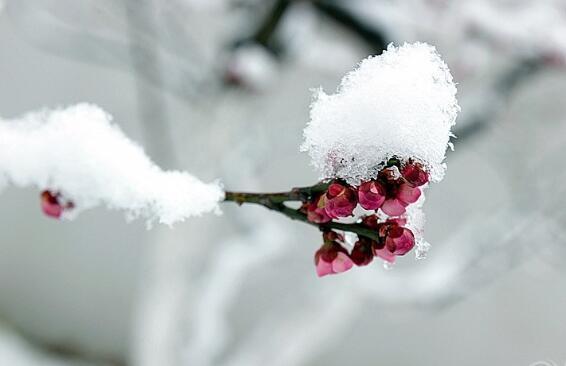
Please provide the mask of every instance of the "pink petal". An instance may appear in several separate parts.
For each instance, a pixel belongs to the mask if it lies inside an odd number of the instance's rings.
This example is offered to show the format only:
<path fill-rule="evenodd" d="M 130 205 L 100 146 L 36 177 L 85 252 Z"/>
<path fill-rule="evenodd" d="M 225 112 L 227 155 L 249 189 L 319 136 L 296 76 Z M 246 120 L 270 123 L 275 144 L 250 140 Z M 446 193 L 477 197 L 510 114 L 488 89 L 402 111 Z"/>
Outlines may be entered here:
<path fill-rule="evenodd" d="M 63 212 L 63 206 L 59 202 L 57 196 L 48 191 L 43 191 L 41 194 L 41 206 L 42 210 L 47 216 L 55 218 L 60 218 Z"/>
<path fill-rule="evenodd" d="M 402 214 L 406 211 L 405 210 L 406 205 L 401 201 L 395 198 L 385 200 L 381 208 L 382 211 L 389 216 L 397 216 Z"/>
<path fill-rule="evenodd" d="M 61 214 L 62 216 L 63 209 L 60 205 L 56 204 L 52 204 L 44 201 L 42 203 L 42 209 L 44 213 L 48 216 L 55 218 L 60 218 Z"/>
<path fill-rule="evenodd" d="M 395 261 L 395 255 L 388 250 L 387 247 L 383 247 L 385 248 L 375 250 L 375 254 L 382 259 L 390 263 L 394 263 Z"/>
<path fill-rule="evenodd" d="M 396 199 L 397 198 L 403 202 L 408 204 L 416 202 L 419 198 L 421 194 L 420 188 L 416 187 L 412 187 L 408 184 L 402 184 L 399 188 Z"/>
<path fill-rule="evenodd" d="M 339 273 L 344 272 L 352 268 L 353 267 L 353 263 L 352 261 L 346 254 L 342 253 L 338 253 L 337 257 L 336 257 L 332 263 L 332 269 L 335 273 Z"/>
<path fill-rule="evenodd" d="M 320 259 L 316 265 L 316 272 L 319 277 L 321 277 L 334 273 L 333 271 L 332 264 L 328 262 L 321 260 Z"/>

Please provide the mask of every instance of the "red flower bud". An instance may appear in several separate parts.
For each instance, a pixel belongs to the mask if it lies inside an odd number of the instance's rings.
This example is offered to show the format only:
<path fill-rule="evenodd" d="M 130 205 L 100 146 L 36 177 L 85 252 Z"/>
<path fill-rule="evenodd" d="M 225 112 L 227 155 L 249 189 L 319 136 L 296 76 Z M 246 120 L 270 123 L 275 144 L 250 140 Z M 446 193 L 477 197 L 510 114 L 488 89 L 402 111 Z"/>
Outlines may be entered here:
<path fill-rule="evenodd" d="M 334 183 L 329 186 L 326 195 L 326 202 L 325 209 L 328 216 L 333 219 L 341 217 L 346 217 L 351 215 L 357 204 L 357 194 L 353 188 L 338 183 Z"/>
<path fill-rule="evenodd" d="M 410 251 L 414 247 L 415 243 L 415 239 L 413 233 L 409 229 L 399 226 L 392 226 L 388 232 L 385 242 L 385 247 L 390 252 L 395 255 L 403 255 Z"/>
<path fill-rule="evenodd" d="M 374 256 L 372 248 L 372 240 L 366 238 L 360 237 L 358 241 L 355 244 L 350 255 L 350 257 L 354 263 L 358 266 L 363 266 L 367 265 L 372 262 Z"/>
<path fill-rule="evenodd" d="M 404 166 L 401 172 L 402 176 L 404 177 L 408 184 L 414 187 L 422 186 L 428 182 L 429 178 L 428 173 L 424 171 L 422 165 L 418 163 L 414 162 L 413 163 L 409 163 Z"/>

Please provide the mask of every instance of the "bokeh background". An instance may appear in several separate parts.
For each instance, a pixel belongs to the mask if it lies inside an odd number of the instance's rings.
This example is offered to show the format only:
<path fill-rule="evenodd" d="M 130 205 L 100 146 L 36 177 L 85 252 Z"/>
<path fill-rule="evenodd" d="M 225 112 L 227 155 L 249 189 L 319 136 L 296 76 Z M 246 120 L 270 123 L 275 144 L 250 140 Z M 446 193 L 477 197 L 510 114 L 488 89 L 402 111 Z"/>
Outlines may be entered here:
<path fill-rule="evenodd" d="M 334 277 L 317 279 L 311 257 L 322 239 L 316 230 L 259 208 L 224 204 L 222 216 L 210 215 L 168 228 L 159 226 L 147 231 L 144 222 L 127 222 L 120 213 L 99 209 L 86 212 L 73 222 L 57 222 L 41 215 L 37 190 L 8 189 L 1 193 L 0 218 L 0 365 L 222 366 L 411 365 L 546 365 L 566 363 L 565 195 L 566 163 L 566 2 L 559 0 L 137 0 L 0 0 L 0 115 L 7 119 L 38 108 L 64 106 L 84 101 L 96 103 L 113 115 L 126 134 L 143 145 L 150 156 L 164 168 L 186 169 L 205 181 L 220 178 L 229 190 L 275 191 L 311 184 L 317 180 L 306 155 L 298 152 L 313 88 L 335 89 L 342 75 L 369 54 L 379 54 L 389 42 L 426 41 L 436 46 L 458 82 L 461 111 L 456 130 L 455 152 L 449 152 L 446 179 L 428 189 L 426 237 L 432 246 L 427 259 L 417 261 L 409 254 L 388 271 L 378 263 Z"/>

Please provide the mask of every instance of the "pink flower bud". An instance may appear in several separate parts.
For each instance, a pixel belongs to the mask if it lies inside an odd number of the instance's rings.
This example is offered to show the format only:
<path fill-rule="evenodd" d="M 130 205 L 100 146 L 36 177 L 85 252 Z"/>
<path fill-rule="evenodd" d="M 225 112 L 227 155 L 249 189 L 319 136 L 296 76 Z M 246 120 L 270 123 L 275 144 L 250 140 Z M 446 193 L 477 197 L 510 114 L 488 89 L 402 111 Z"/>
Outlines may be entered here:
<path fill-rule="evenodd" d="M 390 228 L 387 234 L 385 242 L 385 248 L 390 252 L 395 255 L 403 255 L 410 251 L 414 247 L 415 243 L 415 239 L 413 233 L 409 229 L 399 226 L 394 225 Z"/>
<path fill-rule="evenodd" d="M 60 194 L 58 193 L 53 193 L 47 190 L 46 190 L 41 193 L 41 207 L 44 214 L 50 217 L 55 218 L 60 218 L 63 212 L 68 209 L 72 209 L 75 205 L 70 201 L 64 202 Z"/>
<path fill-rule="evenodd" d="M 389 216 L 397 216 L 403 214 L 405 211 L 406 206 L 417 201 L 421 195 L 421 191 L 420 188 L 411 186 L 407 183 L 403 183 L 396 186 L 391 186 L 388 191 L 387 197 L 383 204 L 381 208 L 383 212 Z"/>
<path fill-rule="evenodd" d="M 358 189 L 358 197 L 360 206 L 367 210 L 376 210 L 381 207 L 381 206 L 385 200 L 385 190 L 382 185 L 378 182 L 374 181 L 369 181 L 361 184 Z"/>
<path fill-rule="evenodd" d="M 353 262 L 348 256 L 348 255 L 342 252 L 335 252 L 333 256 L 325 255 L 315 255 L 315 262 L 317 275 L 321 277 L 332 274 L 336 274 L 341 273 L 347 271 L 353 267 Z"/>
<path fill-rule="evenodd" d="M 367 265 L 372 262 L 374 255 L 372 249 L 372 240 L 366 238 L 360 237 L 358 241 L 355 244 L 350 255 L 351 260 L 358 266 L 363 266 Z"/>
<path fill-rule="evenodd" d="M 338 240 L 342 237 L 331 231 L 323 234 L 325 243 L 321 247 L 315 254 L 315 263 L 317 275 L 320 277 L 332 274 L 342 273 L 352 268 L 353 267 L 353 263 L 346 251 L 339 243 L 332 240 Z"/>
<path fill-rule="evenodd" d="M 401 172 L 402 176 L 404 177 L 408 184 L 414 187 L 421 186 L 425 184 L 429 181 L 429 177 L 427 173 L 423 169 L 421 164 L 414 162 L 413 163 L 409 163 L 404 166 Z"/>
<path fill-rule="evenodd" d="M 331 219 L 326 212 L 325 208 L 326 202 L 326 197 L 323 193 L 323 195 L 319 196 L 315 201 L 308 204 L 306 206 L 307 219 L 311 222 L 320 224 L 329 222 Z"/>
<path fill-rule="evenodd" d="M 338 183 L 334 183 L 329 186 L 326 195 L 326 202 L 325 209 L 328 216 L 333 219 L 337 218 L 350 216 L 357 204 L 357 194 L 353 188 Z"/>
<path fill-rule="evenodd" d="M 48 191 L 43 191 L 41 194 L 41 207 L 45 215 L 55 218 L 60 218 L 63 211 L 63 207 L 59 203 L 57 196 Z"/>
<path fill-rule="evenodd" d="M 372 242 L 372 247 L 374 255 L 379 257 L 390 263 L 394 263 L 396 256 L 404 255 L 414 247 L 415 243 L 415 239 L 413 233 L 402 225 L 406 224 L 406 219 L 402 218 L 396 218 L 392 219 L 388 219 L 385 223 L 378 224 L 378 234 L 382 240 Z"/>

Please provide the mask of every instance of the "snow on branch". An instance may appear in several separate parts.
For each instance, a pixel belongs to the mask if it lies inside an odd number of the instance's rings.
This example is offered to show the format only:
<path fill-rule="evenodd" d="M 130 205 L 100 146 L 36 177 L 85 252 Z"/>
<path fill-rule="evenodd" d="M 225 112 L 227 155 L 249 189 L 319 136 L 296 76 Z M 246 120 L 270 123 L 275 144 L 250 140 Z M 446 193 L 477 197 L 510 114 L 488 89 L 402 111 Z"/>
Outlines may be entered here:
<path fill-rule="evenodd" d="M 382 167 L 382 163 L 394 156 L 403 160 L 413 159 L 424 165 L 431 175 L 431 181 L 438 181 L 442 179 L 445 169 L 443 162 L 451 134 L 450 129 L 454 124 L 459 109 L 456 98 L 456 88 L 448 68 L 436 51 L 434 47 L 423 43 L 414 43 L 397 47 L 390 45 L 382 55 L 365 59 L 355 69 L 343 78 L 336 94 L 328 95 L 319 89 L 311 106 L 310 121 L 304 132 L 305 139 L 301 149 L 309 152 L 314 166 L 320 173 L 322 178 L 342 178 L 352 184 L 374 178 Z"/>
<path fill-rule="evenodd" d="M 388 266 L 415 248 L 416 259 L 422 259 L 430 246 L 424 239 L 424 191 L 431 182 L 441 181 L 445 170 L 444 158 L 459 109 L 456 98 L 456 87 L 447 66 L 432 46 L 421 42 L 397 47 L 390 45 L 382 55 L 367 58 L 343 78 L 336 94 L 328 95 L 319 90 L 311 107 L 311 119 L 304 131 L 305 139 L 301 149 L 309 153 L 313 164 L 320 172 L 322 180 L 314 185 L 275 193 L 259 193 L 224 191 L 218 182 L 206 184 L 185 172 L 161 170 L 146 156 L 141 148 L 126 137 L 106 113 L 96 106 L 83 104 L 68 108 L 29 114 L 14 121 L 0 121 L 0 185 L 35 186 L 43 190 L 41 197 L 43 211 L 49 216 L 70 218 L 81 210 L 104 204 L 110 208 L 125 210 L 129 217 L 142 217 L 169 225 L 206 212 L 217 211 L 219 201 L 258 204 L 296 220 L 315 226 L 322 231 L 323 244 L 315 254 L 316 272 L 320 276 L 344 272 L 356 266 L 366 266 L 379 256 Z M 294 208 L 287 204 L 293 201 L 300 204 Z"/>
<path fill-rule="evenodd" d="M 186 172 L 176 171 L 163 171 L 148 158 L 140 146 L 128 139 L 113 121 L 111 116 L 98 107 L 90 104 L 80 104 L 64 109 L 49 110 L 28 114 L 14 120 L 0 120 L 0 187 L 11 184 L 21 187 L 35 186 L 45 191 L 42 197 L 44 211 L 53 216 L 74 217 L 78 212 L 103 204 L 112 209 L 124 210 L 129 218 L 143 217 L 149 222 L 156 221 L 169 225 L 211 211 L 218 211 L 218 204 L 225 196 L 218 182 L 206 184 Z M 63 204 L 65 198 L 71 200 Z"/>
<path fill-rule="evenodd" d="M 451 128 L 455 123 L 459 108 L 456 98 L 456 87 L 447 66 L 432 46 L 422 43 L 414 43 L 396 47 L 391 44 L 383 55 L 367 58 L 343 78 L 336 94 L 328 95 L 319 89 L 311 106 L 311 119 L 304 131 L 305 140 L 300 149 L 310 154 L 312 163 L 320 172 L 322 181 L 315 186 L 296 188 L 288 192 L 265 194 L 226 191 L 225 198 L 229 202 L 258 204 L 294 219 L 316 226 L 322 231 L 323 244 L 315 254 L 316 275 L 323 276 L 345 272 L 356 266 L 367 266 L 377 257 L 383 259 L 386 266 L 392 265 L 398 256 L 403 256 L 415 248 L 416 259 L 424 258 L 430 246 L 424 239 L 424 191 L 430 183 L 442 180 L 446 167 L 444 161 L 446 149 L 450 146 Z M 285 205 L 286 201 L 299 201 L 303 204 L 297 210 Z"/>

